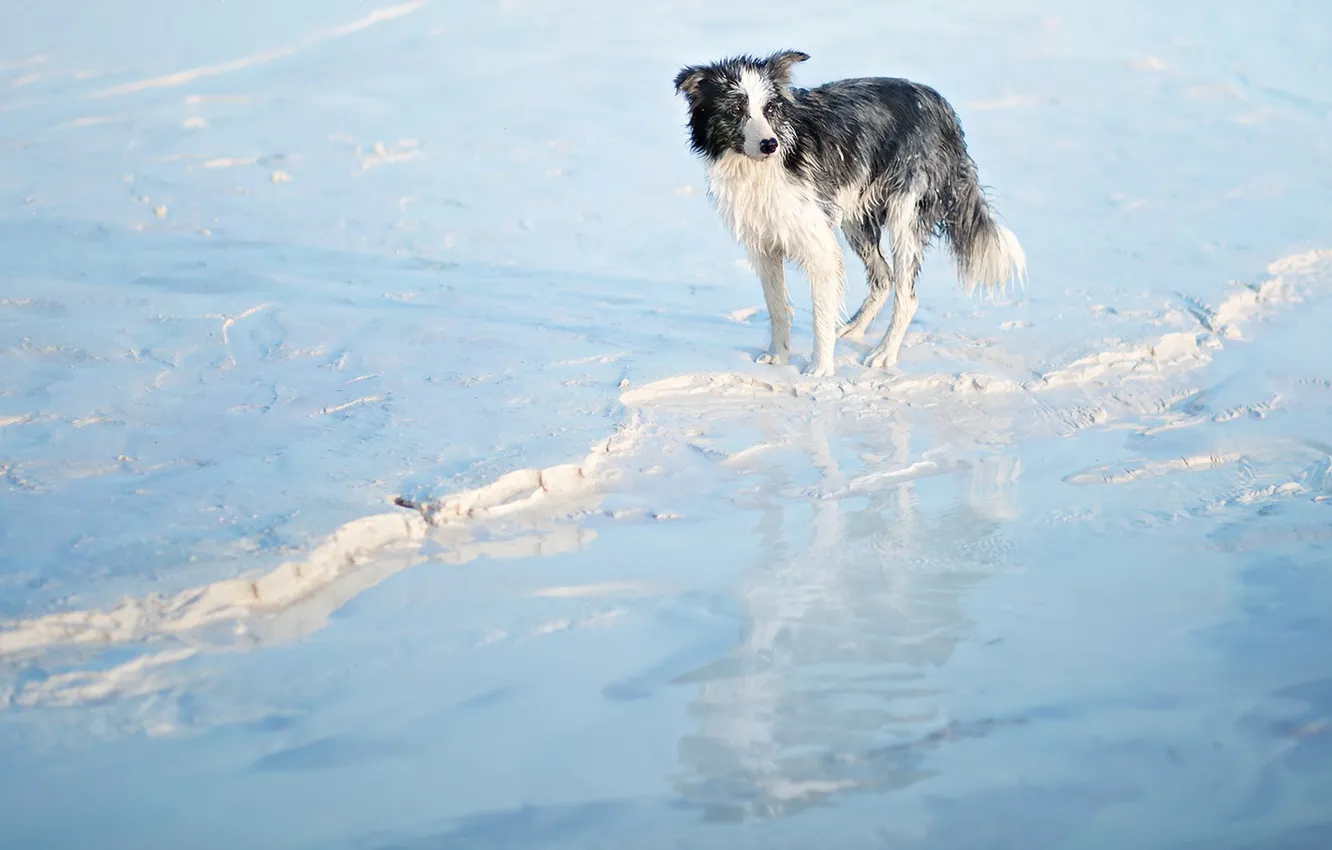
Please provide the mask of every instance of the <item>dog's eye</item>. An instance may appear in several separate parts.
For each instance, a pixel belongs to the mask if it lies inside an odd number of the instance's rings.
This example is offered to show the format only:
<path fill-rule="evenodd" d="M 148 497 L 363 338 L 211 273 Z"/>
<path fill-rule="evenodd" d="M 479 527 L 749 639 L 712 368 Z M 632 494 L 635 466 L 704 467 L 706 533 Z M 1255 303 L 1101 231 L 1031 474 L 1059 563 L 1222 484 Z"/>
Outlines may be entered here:
<path fill-rule="evenodd" d="M 766 117 L 771 118 L 774 116 L 777 110 L 777 106 L 776 102 L 770 102 L 765 105 L 763 112 Z"/>
<path fill-rule="evenodd" d="M 732 106 L 732 114 L 739 116 L 744 115 L 746 111 L 746 105 L 741 102 L 735 102 Z"/>

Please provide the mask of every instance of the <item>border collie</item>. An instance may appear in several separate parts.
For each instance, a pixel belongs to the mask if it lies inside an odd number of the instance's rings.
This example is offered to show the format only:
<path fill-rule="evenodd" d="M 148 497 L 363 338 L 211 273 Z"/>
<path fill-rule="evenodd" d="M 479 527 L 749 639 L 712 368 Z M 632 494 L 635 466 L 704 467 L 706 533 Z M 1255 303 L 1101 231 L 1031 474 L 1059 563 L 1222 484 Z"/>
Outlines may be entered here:
<path fill-rule="evenodd" d="M 674 88 L 688 100 L 690 146 L 706 162 L 709 191 L 723 219 L 746 250 L 762 284 L 771 324 L 771 345 L 758 362 L 782 364 L 789 361 L 791 320 L 783 264 L 791 259 L 808 277 L 813 297 L 814 351 L 805 374 L 823 378 L 834 374 L 834 336 L 859 339 L 894 292 L 894 310 L 888 331 L 864 362 L 871 368 L 894 367 L 907 329 L 917 309 L 916 283 L 924 253 L 937 233 L 947 234 L 961 279 L 969 292 L 1025 278 L 1025 255 L 1013 233 L 996 222 L 979 183 L 957 114 L 941 95 L 927 86 L 895 78 L 848 79 L 806 90 L 791 86 L 791 67 L 810 58 L 804 52 L 782 51 L 765 58 L 742 56 L 680 70 Z M 844 302 L 844 257 L 834 231 L 839 227 L 866 267 L 869 295 L 847 324 L 836 327 Z M 880 244 L 886 231 L 893 261 L 887 262 Z"/>

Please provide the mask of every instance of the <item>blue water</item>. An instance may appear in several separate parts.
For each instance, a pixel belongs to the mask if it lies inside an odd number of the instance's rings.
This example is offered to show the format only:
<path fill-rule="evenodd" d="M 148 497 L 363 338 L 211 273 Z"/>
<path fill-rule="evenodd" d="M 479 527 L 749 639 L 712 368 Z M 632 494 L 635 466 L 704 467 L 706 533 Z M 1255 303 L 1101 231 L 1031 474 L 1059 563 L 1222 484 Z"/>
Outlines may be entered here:
<path fill-rule="evenodd" d="M 608 464 L 619 476 L 587 511 L 493 526 L 365 561 L 322 597 L 183 633 L 30 647 L 0 655 L 0 848 L 828 848 L 1310 850 L 1332 846 L 1332 523 L 1332 410 L 1326 265 L 1296 303 L 1271 304 L 1192 366 L 1164 376 L 1115 374 L 1063 391 L 907 393 L 886 384 L 818 395 L 707 395 L 626 407 L 620 393 L 679 373 L 744 371 L 767 327 L 730 316 L 762 298 L 701 196 L 668 83 L 679 63 L 781 45 L 810 51 L 809 79 L 896 72 L 933 82 L 957 103 L 986 181 L 1032 259 L 1033 284 L 1015 304 L 976 306 L 954 290 L 944 261 L 931 260 L 903 374 L 985 373 L 1021 384 L 1086 355 L 1202 329 L 1189 312 L 1266 278 L 1268 261 L 1331 243 L 1332 12 L 1301 3 L 1066 8 L 1061 3 L 765 5 L 431 4 L 344 36 L 303 41 L 371 13 L 371 4 L 229 3 L 198 10 L 141 0 L 116 11 L 67 0 L 16 9 L 0 47 L 0 638 L 50 613 L 112 610 L 120 599 L 172 594 L 301 559 L 343 522 L 486 483 L 512 469 L 566 463 L 641 416 L 638 449 Z M 98 97 L 107 88 L 295 45 L 289 54 L 138 94 Z M 798 348 L 809 346 L 808 302 L 795 282 Z M 366 166 L 377 145 L 415 158 Z M 1169 463 L 1205 455 L 1228 461 L 1182 469 Z M 1162 473 L 1096 481 L 1121 469 Z"/>

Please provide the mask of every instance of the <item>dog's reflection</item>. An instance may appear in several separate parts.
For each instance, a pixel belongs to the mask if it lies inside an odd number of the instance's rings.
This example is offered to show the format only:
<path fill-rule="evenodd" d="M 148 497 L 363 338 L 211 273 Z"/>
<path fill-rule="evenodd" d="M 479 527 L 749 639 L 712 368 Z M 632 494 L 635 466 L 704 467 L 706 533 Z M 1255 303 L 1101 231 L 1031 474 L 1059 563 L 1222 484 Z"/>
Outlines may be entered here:
<path fill-rule="evenodd" d="M 738 592 L 745 618 L 743 637 L 727 656 L 683 677 L 699 690 L 691 706 L 698 730 L 680 741 L 680 795 L 715 821 L 780 816 L 819 804 L 840 793 L 901 787 L 928 775 L 921 762 L 929 748 L 958 735 L 982 734 L 988 723 L 956 724 L 946 718 L 946 695 L 935 674 L 969 633 L 962 595 L 987 574 L 1006 567 L 1004 522 L 1015 514 L 1011 500 L 1018 471 L 1013 458 L 994 456 L 969 460 L 928 481 L 906 480 L 861 492 L 854 482 L 883 479 L 883 471 L 911 465 L 909 426 L 898 420 L 887 433 L 859 434 L 846 422 L 816 418 L 806 432 L 811 470 L 828 491 L 856 496 L 790 498 L 792 466 L 778 463 L 751 470 L 762 482 L 752 491 L 762 558 L 747 571 Z M 839 465 L 835 449 L 855 448 L 869 475 L 851 475 Z"/>

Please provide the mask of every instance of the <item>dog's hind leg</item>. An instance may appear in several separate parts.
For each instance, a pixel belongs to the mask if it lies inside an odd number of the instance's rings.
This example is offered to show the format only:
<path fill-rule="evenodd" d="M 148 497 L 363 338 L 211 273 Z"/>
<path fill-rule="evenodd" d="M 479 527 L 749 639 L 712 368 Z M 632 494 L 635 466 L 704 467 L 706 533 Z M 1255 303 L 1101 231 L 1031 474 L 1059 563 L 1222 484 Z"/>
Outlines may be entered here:
<path fill-rule="evenodd" d="M 758 363 L 781 365 L 789 362 L 791 326 L 791 309 L 788 301 L 782 255 L 779 251 L 750 249 L 750 261 L 761 281 L 769 315 L 771 332 L 768 350 L 757 358 Z"/>
<path fill-rule="evenodd" d="M 838 337 L 860 340 L 868 328 L 882 309 L 892 288 L 892 276 L 890 268 L 881 250 L 882 228 L 877 219 L 872 217 L 844 222 L 843 229 L 846 237 L 866 268 L 867 283 L 869 291 L 861 306 L 848 322 L 839 329 Z"/>
<path fill-rule="evenodd" d="M 913 276 L 909 283 L 899 284 L 894 290 L 894 310 L 889 329 L 879 344 L 864 361 L 867 367 L 878 369 L 890 368 L 896 366 L 906 331 L 917 310 L 918 300 L 915 291 L 915 281 Z"/>
<path fill-rule="evenodd" d="M 894 263 L 894 310 L 890 325 L 882 340 L 864 361 L 869 368 L 888 368 L 896 365 L 907 329 L 917 310 L 916 284 L 929 238 L 929 228 L 925 226 L 924 219 L 915 214 L 915 204 L 911 203 L 910 215 L 903 212 L 896 216 L 890 215 L 889 223 Z"/>

